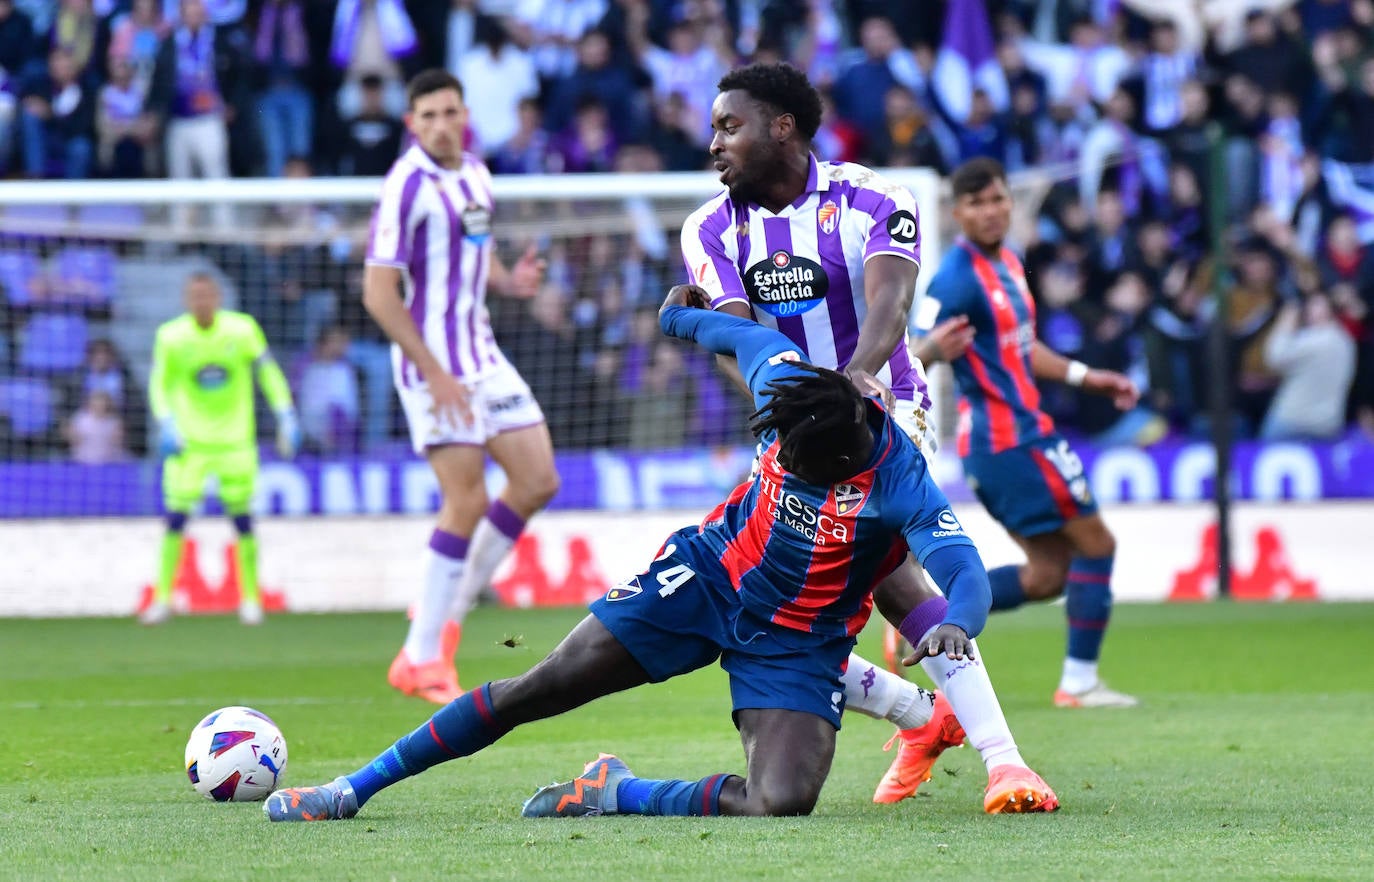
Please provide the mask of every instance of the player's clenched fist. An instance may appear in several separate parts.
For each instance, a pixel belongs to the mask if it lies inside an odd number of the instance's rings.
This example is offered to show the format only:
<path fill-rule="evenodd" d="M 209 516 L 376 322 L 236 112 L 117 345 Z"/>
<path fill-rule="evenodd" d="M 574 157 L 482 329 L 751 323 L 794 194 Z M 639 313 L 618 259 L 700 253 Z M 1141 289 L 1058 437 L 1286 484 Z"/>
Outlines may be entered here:
<path fill-rule="evenodd" d="M 710 305 L 710 300 L 705 290 L 695 285 L 686 284 L 675 286 L 671 288 L 661 308 L 660 312 L 672 306 L 683 306 L 696 309 L 708 309 Z"/>

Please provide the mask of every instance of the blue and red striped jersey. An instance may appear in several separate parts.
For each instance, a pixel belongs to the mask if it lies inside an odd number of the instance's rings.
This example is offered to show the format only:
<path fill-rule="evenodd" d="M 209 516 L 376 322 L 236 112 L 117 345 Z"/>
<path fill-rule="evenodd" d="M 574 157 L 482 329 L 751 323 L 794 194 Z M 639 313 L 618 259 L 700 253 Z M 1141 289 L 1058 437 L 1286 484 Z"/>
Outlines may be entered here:
<path fill-rule="evenodd" d="M 958 444 L 959 455 L 1001 452 L 1045 436 L 1054 430 L 1053 420 L 1040 410 L 1040 397 L 1031 366 L 1031 351 L 1036 339 L 1036 312 L 1020 260 L 1005 246 L 992 258 L 962 238 L 942 261 L 917 312 L 916 328 L 924 333 L 946 319 L 961 315 L 967 316 L 976 335 L 967 353 L 951 364 L 960 394 Z"/>
<path fill-rule="evenodd" d="M 757 476 L 738 487 L 703 523 L 699 532 L 706 551 L 720 566 L 745 608 L 785 628 L 829 635 L 856 635 L 871 613 L 872 589 L 903 561 L 909 549 L 922 563 L 936 549 L 951 545 L 973 546 L 929 474 L 924 457 L 880 405 L 869 399 L 868 418 L 876 444 L 863 470 L 833 487 L 810 484 L 785 470 L 777 460 L 779 444 L 770 432 L 760 439 L 764 448 Z M 723 339 L 735 341 L 727 350 L 738 355 L 742 372 L 760 406 L 768 400 L 767 384 L 798 374 L 796 345 L 780 334 L 744 319 L 702 310 L 676 309 L 664 314 L 664 328 L 673 335 L 697 340 L 718 351 L 727 351 Z M 945 586 L 951 601 L 951 620 L 973 635 L 981 628 L 987 610 L 962 610 L 957 586 Z"/>

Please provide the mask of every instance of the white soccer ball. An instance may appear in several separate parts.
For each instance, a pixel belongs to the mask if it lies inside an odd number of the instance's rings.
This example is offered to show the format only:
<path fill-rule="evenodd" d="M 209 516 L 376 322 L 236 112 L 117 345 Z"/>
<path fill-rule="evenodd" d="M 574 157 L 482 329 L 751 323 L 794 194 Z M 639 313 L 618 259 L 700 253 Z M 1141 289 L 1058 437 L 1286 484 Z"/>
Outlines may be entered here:
<path fill-rule="evenodd" d="M 193 729 L 185 751 L 186 772 L 196 791 L 208 798 L 218 801 L 261 801 L 276 789 L 287 767 L 287 745 L 278 727 L 269 717 L 249 707 L 231 706 L 214 711 L 201 720 Z"/>

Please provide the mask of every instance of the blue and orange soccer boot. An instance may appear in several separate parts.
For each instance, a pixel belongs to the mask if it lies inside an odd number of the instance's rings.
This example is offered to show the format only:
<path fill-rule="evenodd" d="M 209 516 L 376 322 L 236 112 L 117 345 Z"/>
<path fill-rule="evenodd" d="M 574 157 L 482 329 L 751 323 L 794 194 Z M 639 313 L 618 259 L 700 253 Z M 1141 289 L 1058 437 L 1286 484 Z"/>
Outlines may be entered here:
<path fill-rule="evenodd" d="M 946 749 L 962 745 L 965 734 L 943 693 L 936 691 L 932 718 L 924 726 L 897 732 L 883 749 L 888 751 L 896 743 L 898 752 L 887 772 L 879 783 L 873 798 L 874 803 L 895 803 L 915 795 L 920 785 L 931 779 L 931 769 L 938 758 Z"/>
<path fill-rule="evenodd" d="M 313 787 L 289 788 L 273 792 L 264 803 L 264 812 L 271 822 L 305 822 L 346 819 L 355 816 L 359 809 L 355 793 L 347 778 L 342 776 L 327 784 Z"/>
<path fill-rule="evenodd" d="M 989 781 L 985 791 L 984 809 L 987 814 L 1012 813 L 1054 812 L 1059 808 L 1059 802 L 1055 793 L 1040 776 L 1027 767 L 1008 764 L 995 766 L 989 773 Z"/>
<path fill-rule="evenodd" d="M 402 648 L 388 669 L 388 681 L 391 686 L 407 695 L 416 696 L 443 706 L 464 694 L 464 690 L 459 686 L 456 669 L 451 657 L 440 656 L 430 661 L 419 664 L 412 664 L 406 651 Z"/>
<path fill-rule="evenodd" d="M 602 753 L 597 759 L 587 764 L 581 776 L 569 782 L 551 784 L 540 789 L 522 805 L 523 817 L 575 817 L 617 813 L 616 794 L 619 782 L 634 775 L 623 762 L 613 755 Z"/>

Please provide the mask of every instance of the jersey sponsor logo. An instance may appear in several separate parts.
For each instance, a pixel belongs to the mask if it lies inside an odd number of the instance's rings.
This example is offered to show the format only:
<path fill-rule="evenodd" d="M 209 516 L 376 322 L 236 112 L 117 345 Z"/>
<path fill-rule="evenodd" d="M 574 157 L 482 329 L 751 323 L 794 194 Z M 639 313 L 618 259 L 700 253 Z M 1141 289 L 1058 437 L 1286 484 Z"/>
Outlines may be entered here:
<path fill-rule="evenodd" d="M 637 596 L 642 593 L 642 587 L 637 583 L 638 577 L 632 579 L 612 587 L 605 596 L 606 602 L 611 602 L 622 601 Z"/>
<path fill-rule="evenodd" d="M 941 528 L 932 532 L 933 538 L 941 538 L 959 535 L 965 535 L 961 525 L 951 510 L 945 509 L 937 516 L 937 525 Z"/>
<path fill-rule="evenodd" d="M 847 521 L 822 512 L 793 493 L 788 492 L 766 472 L 759 477 L 760 492 L 775 504 L 774 516 L 777 522 L 795 531 L 816 545 L 823 546 L 831 542 L 847 543 L 850 538 L 850 526 Z"/>
<path fill-rule="evenodd" d="M 1035 339 L 1035 328 L 1028 322 L 1024 322 L 1010 330 L 998 334 L 999 349 L 1016 349 L 1024 351 L 1029 351 Z"/>
<path fill-rule="evenodd" d="M 788 350 L 769 358 L 767 363 L 771 366 L 777 366 L 783 363 L 796 363 L 801 361 L 801 356 L 796 350 Z"/>
<path fill-rule="evenodd" d="M 474 244 L 482 244 L 489 238 L 491 231 L 491 212 L 485 207 L 476 203 L 468 203 L 461 214 L 461 221 L 463 229 L 463 236 L 465 240 Z"/>
<path fill-rule="evenodd" d="M 767 260 L 756 263 L 746 271 L 745 281 L 750 301 L 775 317 L 795 316 L 809 311 L 825 298 L 829 285 L 828 277 L 822 267 L 814 261 L 794 255 L 784 250 L 777 250 Z"/>
<path fill-rule="evenodd" d="M 195 373 L 195 382 L 201 389 L 212 390 L 221 388 L 227 384 L 229 377 L 228 369 L 221 365 L 212 363 L 203 366 Z"/>
<path fill-rule="evenodd" d="M 887 232 L 893 241 L 904 244 L 912 244 L 916 242 L 918 237 L 918 225 L 913 214 L 905 210 L 899 210 L 890 215 L 887 222 Z"/>
<path fill-rule="evenodd" d="M 865 494 L 853 484 L 842 483 L 835 486 L 834 491 L 838 514 L 845 515 L 856 511 L 862 506 Z"/>
<path fill-rule="evenodd" d="M 839 206 L 832 202 L 828 202 L 820 207 L 817 215 L 820 227 L 823 233 L 827 235 L 833 233 L 838 224 Z"/>
<path fill-rule="evenodd" d="M 514 394 L 487 402 L 486 409 L 489 414 L 497 414 L 517 409 L 525 405 L 529 398 L 523 393 L 516 393 Z"/>

